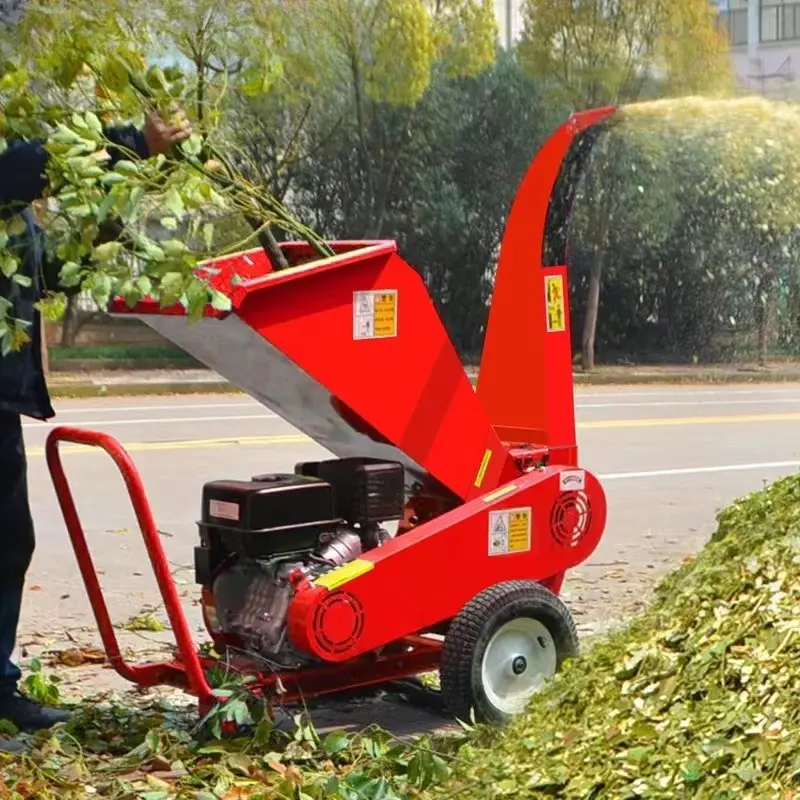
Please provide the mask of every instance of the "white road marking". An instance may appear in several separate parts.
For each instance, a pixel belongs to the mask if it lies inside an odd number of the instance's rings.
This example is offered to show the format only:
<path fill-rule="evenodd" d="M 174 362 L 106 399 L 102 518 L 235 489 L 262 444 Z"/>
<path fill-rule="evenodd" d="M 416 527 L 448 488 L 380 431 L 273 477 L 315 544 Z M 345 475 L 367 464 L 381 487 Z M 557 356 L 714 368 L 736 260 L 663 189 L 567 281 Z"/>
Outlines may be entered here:
<path fill-rule="evenodd" d="M 772 398 L 768 399 L 761 397 L 750 399 L 721 400 L 679 401 L 654 401 L 607 403 L 596 403 L 576 404 L 576 409 L 609 409 L 631 407 L 639 408 L 650 407 L 683 407 L 737 405 L 755 405 L 792 404 L 800 406 L 800 397 L 782 398 Z"/>
<path fill-rule="evenodd" d="M 602 481 L 625 480 L 645 478 L 707 474 L 743 471 L 751 471 L 796 468 L 800 468 L 800 460 L 724 465 L 704 467 L 692 467 L 619 473 L 598 474 L 597 478 Z"/>
<path fill-rule="evenodd" d="M 140 418 L 133 418 L 113 420 L 95 420 L 81 421 L 81 427 L 95 426 L 100 427 L 128 425 L 141 425 L 175 423 L 189 423 L 212 422 L 245 420 L 264 419 L 279 419 L 278 415 L 269 413 L 262 414 L 194 417 L 173 417 L 144 419 Z M 69 422 L 60 421 L 58 422 L 29 422 L 23 423 L 22 427 L 34 429 L 52 428 L 62 425 L 71 426 Z"/>
<path fill-rule="evenodd" d="M 109 405 L 105 406 L 92 406 L 80 408 L 71 408 L 67 405 L 62 408 L 62 403 L 57 403 L 56 412 L 58 417 L 72 414 L 95 413 L 146 412 L 155 411 L 159 412 L 168 411 L 180 411 L 200 409 L 224 409 L 228 408 L 239 409 L 251 407 L 263 407 L 259 402 L 248 399 L 243 402 L 211 403 L 183 404 L 167 404 L 128 406 Z"/>
<path fill-rule="evenodd" d="M 771 388 L 747 389 L 728 388 L 712 389 L 661 390 L 656 384 L 650 391 L 634 391 L 620 390 L 619 386 L 610 385 L 607 391 L 582 392 L 578 386 L 575 392 L 576 398 L 625 398 L 648 397 L 680 397 L 713 396 L 722 395 L 726 397 L 755 395 L 768 396 L 798 392 L 798 385 L 790 383 L 784 386 L 777 386 L 771 385 Z"/>

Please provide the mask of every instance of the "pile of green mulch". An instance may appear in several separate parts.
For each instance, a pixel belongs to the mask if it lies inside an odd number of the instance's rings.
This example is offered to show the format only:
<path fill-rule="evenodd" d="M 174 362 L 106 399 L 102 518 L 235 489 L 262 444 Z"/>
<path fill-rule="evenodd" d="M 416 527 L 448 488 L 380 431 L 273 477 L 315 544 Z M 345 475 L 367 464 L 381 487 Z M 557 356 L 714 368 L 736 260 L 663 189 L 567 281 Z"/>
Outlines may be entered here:
<path fill-rule="evenodd" d="M 503 732 L 481 732 L 459 750 L 455 779 L 424 796 L 482 800 L 497 798 L 563 798 L 586 800 L 598 798 L 702 798 L 710 800 L 790 800 L 800 797 L 800 476 L 792 476 L 738 502 L 719 514 L 719 529 L 698 557 L 673 573 L 660 585 L 653 606 L 628 628 L 592 648 L 584 658 L 572 662 L 516 722 Z"/>

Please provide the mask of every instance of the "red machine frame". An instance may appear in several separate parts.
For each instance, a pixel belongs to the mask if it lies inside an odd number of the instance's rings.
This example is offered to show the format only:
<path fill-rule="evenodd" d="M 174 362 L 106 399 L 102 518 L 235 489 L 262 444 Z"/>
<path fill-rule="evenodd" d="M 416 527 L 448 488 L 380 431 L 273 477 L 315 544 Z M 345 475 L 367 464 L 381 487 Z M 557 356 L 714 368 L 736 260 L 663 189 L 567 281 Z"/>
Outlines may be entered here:
<path fill-rule="evenodd" d="M 313 419 L 300 418 L 296 424 L 338 455 L 356 454 L 363 445 L 404 458 L 414 484 L 400 536 L 312 582 L 298 573 L 287 622 L 292 643 L 325 662 L 317 669 L 263 675 L 246 657 L 226 664 L 257 676 L 255 688 L 277 693 L 286 701 L 382 683 L 436 669 L 443 645 L 434 637 L 472 598 L 491 585 L 512 580 L 536 580 L 558 595 L 566 570 L 584 561 L 597 546 L 606 523 L 605 495 L 595 476 L 577 467 L 567 276 L 563 255 L 553 266 L 545 263 L 548 218 L 554 213 L 554 190 L 576 136 L 612 116 L 612 107 L 576 115 L 548 140 L 530 167 L 512 208 L 502 246 L 477 391 L 471 385 L 418 274 L 397 254 L 394 242 L 337 242 L 334 258 L 313 261 L 305 244 L 283 245 L 292 267 L 276 273 L 259 249 L 210 263 L 204 270 L 209 282 L 232 298 L 232 312 L 205 311 L 205 321 L 229 333 L 231 351 L 202 334 L 191 341 L 201 359 L 219 344 L 218 364 L 270 354 L 271 361 L 241 367 L 277 387 L 281 370 L 292 368 L 315 402 Z M 172 685 L 197 695 L 203 709 L 216 701 L 205 671 L 220 661 L 200 653 L 192 639 L 140 476 L 126 450 L 111 435 L 58 426 L 47 439 L 46 456 L 64 518 L 110 663 L 121 676 L 141 686 Z M 176 640 L 176 658 L 164 663 L 130 664 L 123 659 L 59 452 L 61 442 L 101 448 L 112 458 L 123 475 Z M 394 298 L 387 335 L 360 337 L 354 332 L 357 293 Z M 189 330 L 181 305 L 166 309 L 146 300 L 132 310 L 116 300 L 113 313 L 135 313 L 174 332 Z M 514 515 L 516 547 L 512 550 L 510 524 L 506 552 L 492 553 L 491 513 Z M 388 365 L 409 365 L 390 393 L 374 379 Z M 269 395 L 274 408 L 293 422 L 291 400 Z M 266 389 L 242 381 L 245 388 L 260 399 Z M 206 625 L 214 627 L 206 607 L 212 601 L 204 594 Z"/>

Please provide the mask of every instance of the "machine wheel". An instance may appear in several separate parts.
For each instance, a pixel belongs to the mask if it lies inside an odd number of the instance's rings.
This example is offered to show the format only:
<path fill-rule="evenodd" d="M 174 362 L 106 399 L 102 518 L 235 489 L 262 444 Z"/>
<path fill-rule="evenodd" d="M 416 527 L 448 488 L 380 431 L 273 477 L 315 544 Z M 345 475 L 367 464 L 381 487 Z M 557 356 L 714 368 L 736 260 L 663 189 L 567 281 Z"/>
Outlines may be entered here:
<path fill-rule="evenodd" d="M 558 597 L 541 585 L 532 581 L 511 581 L 492 586 L 473 598 L 454 619 L 445 639 L 440 666 L 440 675 L 443 698 L 450 711 L 465 722 L 470 721 L 473 709 L 476 722 L 502 724 L 524 709 L 531 697 L 539 691 L 543 683 L 558 672 L 564 660 L 577 655 L 579 648 L 575 624 L 567 607 Z"/>

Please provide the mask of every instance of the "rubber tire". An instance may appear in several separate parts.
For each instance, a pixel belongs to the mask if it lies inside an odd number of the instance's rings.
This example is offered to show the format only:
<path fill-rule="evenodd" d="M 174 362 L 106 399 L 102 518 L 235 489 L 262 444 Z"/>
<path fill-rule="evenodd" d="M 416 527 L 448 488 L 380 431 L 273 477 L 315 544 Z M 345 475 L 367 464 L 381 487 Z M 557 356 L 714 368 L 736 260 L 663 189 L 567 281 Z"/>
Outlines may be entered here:
<path fill-rule="evenodd" d="M 471 722 L 473 712 L 477 723 L 502 725 L 508 722 L 512 716 L 497 708 L 489 701 L 482 685 L 481 667 L 485 649 L 494 633 L 504 624 L 514 619 L 527 617 L 536 619 L 546 626 L 552 635 L 556 649 L 556 671 L 560 670 L 565 660 L 577 656 L 579 651 L 578 635 L 572 615 L 562 600 L 539 583 L 532 581 L 510 581 L 491 586 L 473 598 L 455 617 L 445 638 L 440 665 L 441 690 L 446 707 L 459 719 L 467 723 Z"/>

